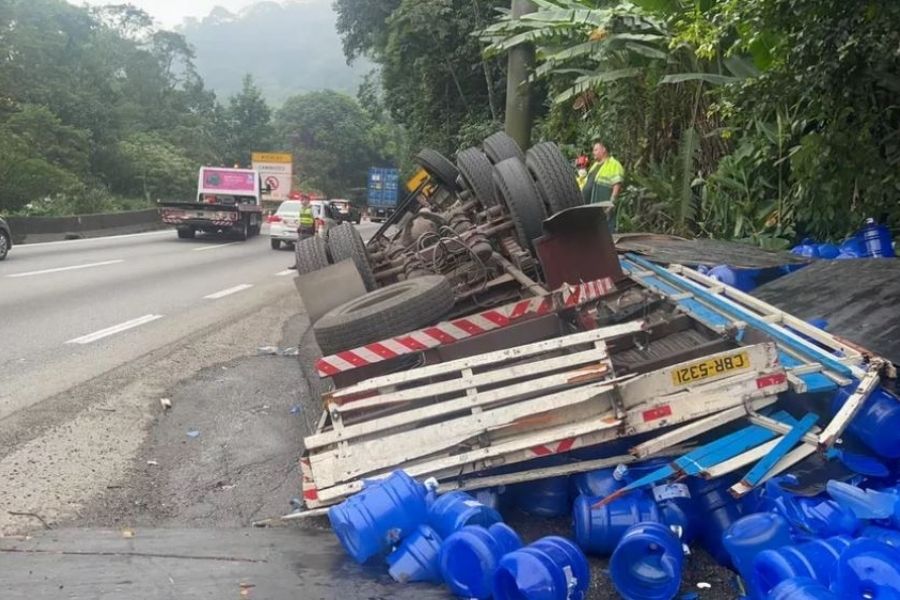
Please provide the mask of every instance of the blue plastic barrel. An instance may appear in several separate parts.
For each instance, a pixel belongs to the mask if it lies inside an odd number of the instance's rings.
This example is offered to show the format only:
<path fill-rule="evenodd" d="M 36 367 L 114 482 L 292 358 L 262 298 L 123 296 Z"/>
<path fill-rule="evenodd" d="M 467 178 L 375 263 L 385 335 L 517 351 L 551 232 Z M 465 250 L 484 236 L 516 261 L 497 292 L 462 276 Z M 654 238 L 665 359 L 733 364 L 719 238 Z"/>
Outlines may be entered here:
<path fill-rule="evenodd" d="M 846 536 L 837 536 L 826 539 L 817 539 L 802 544 L 767 550 L 760 553 L 754 563 L 754 585 L 759 592 L 766 594 L 783 580 L 795 577 L 808 577 L 826 586 L 830 585 L 838 559 L 843 551 L 850 546 L 852 539 Z"/>
<path fill-rule="evenodd" d="M 751 291 L 757 287 L 756 280 L 760 273 L 759 269 L 744 269 L 736 268 L 725 265 L 720 265 L 713 268 L 709 271 L 708 276 L 736 289 L 746 292 Z"/>
<path fill-rule="evenodd" d="M 755 588 L 753 572 L 754 561 L 758 554 L 764 550 L 775 549 L 792 544 L 789 524 L 781 515 L 769 512 L 762 512 L 747 515 L 734 522 L 723 535 L 723 545 L 728 552 L 734 567 L 739 573 L 749 588 L 749 598 L 765 599 L 765 594 Z"/>
<path fill-rule="evenodd" d="M 575 541 L 587 553 L 603 555 L 611 554 L 628 528 L 642 522 L 661 522 L 661 516 L 657 505 L 653 499 L 641 492 L 634 492 L 600 506 L 593 507 L 600 499 L 587 496 L 579 496 L 575 501 L 573 510 Z"/>
<path fill-rule="evenodd" d="M 500 514 L 495 510 L 477 501 L 473 496 L 461 491 L 453 491 L 438 497 L 428 509 L 428 522 L 441 537 L 446 538 L 466 525 L 480 525 L 486 527 L 502 521 Z"/>
<path fill-rule="evenodd" d="M 454 594 L 459 597 L 484 599 L 491 598 L 494 574 L 503 556 L 522 547 L 522 542 L 516 532 L 503 523 L 497 523 L 486 529 L 480 526 L 467 526 L 448 537 L 445 541 L 441 550 L 440 565 L 443 580 Z"/>
<path fill-rule="evenodd" d="M 609 569 L 614 586 L 621 596 L 627 600 L 669 600 L 675 597 L 681 585 L 683 554 L 681 541 L 665 526 L 658 523 L 640 523 L 629 528 L 622 537 L 611 558 Z"/>
<path fill-rule="evenodd" d="M 702 520 L 698 514 L 690 492 L 688 486 L 682 483 L 670 483 L 652 487 L 650 492 L 658 507 L 660 515 L 660 522 L 670 527 L 677 526 L 681 532 L 681 540 L 685 543 L 692 543 L 699 533 Z"/>
<path fill-rule="evenodd" d="M 731 566 L 730 556 L 722 543 L 723 534 L 730 526 L 742 516 L 739 507 L 727 489 L 733 481 L 726 478 L 708 480 L 692 477 L 687 480 L 699 519 L 700 529 L 699 538 L 703 546 L 720 565 Z"/>
<path fill-rule="evenodd" d="M 840 251 L 839 258 L 864 258 L 867 256 L 865 243 L 861 235 L 854 235 L 843 242 L 839 247 Z"/>
<path fill-rule="evenodd" d="M 833 594 L 827 587 L 816 581 L 806 577 L 797 577 L 784 580 L 772 589 L 765 600 L 838 600 L 838 597 Z"/>
<path fill-rule="evenodd" d="M 838 561 L 836 574 L 831 589 L 841 598 L 855 598 L 885 600 L 897 600 L 900 596 L 900 550 L 877 540 L 861 538 L 854 541 L 841 555 Z"/>
<path fill-rule="evenodd" d="M 900 549 L 900 531 L 894 529 L 872 525 L 870 525 L 863 528 L 860 532 L 860 537 L 873 539 L 894 547 Z"/>
<path fill-rule="evenodd" d="M 799 245 L 792 247 L 790 251 L 793 254 L 809 258 L 819 258 L 818 250 L 818 246 L 812 239 L 803 239 Z"/>
<path fill-rule="evenodd" d="M 866 250 L 866 255 L 871 258 L 882 258 L 895 256 L 890 232 L 886 226 L 878 224 L 873 218 L 868 218 L 862 232 L 861 231 Z"/>
<path fill-rule="evenodd" d="M 590 573 L 587 559 L 578 547 L 564 537 L 550 536 L 541 539 L 528 546 L 509 553 L 502 558 L 494 576 L 493 587 L 494 600 L 583 600 L 590 583 Z"/>
<path fill-rule="evenodd" d="M 572 486 L 576 495 L 582 495 L 603 498 L 624 487 L 627 483 L 624 476 L 627 470 L 616 467 L 610 467 L 576 474 L 572 476 Z"/>
<path fill-rule="evenodd" d="M 442 542 L 440 536 L 430 527 L 426 525 L 420 525 L 414 532 L 405 538 L 401 543 L 387 558 L 389 573 L 394 580 L 401 583 L 414 582 L 423 582 L 440 583 L 442 579 L 439 564 L 439 559 Z"/>
<path fill-rule="evenodd" d="M 569 496 L 569 482 L 567 476 L 552 477 L 520 484 L 516 486 L 514 493 L 515 505 L 526 514 L 548 518 L 560 517 L 569 514 L 570 507 Z"/>
<path fill-rule="evenodd" d="M 860 411 L 849 426 L 849 430 L 857 436 L 862 442 L 879 455 L 886 458 L 900 458 L 900 435 L 884 435 L 884 432 L 895 432 L 900 431 L 900 400 L 880 387 L 872 392 Z M 856 384 L 839 389 L 835 394 L 832 405 L 832 411 L 836 413 L 856 388 Z"/>
<path fill-rule="evenodd" d="M 359 563 L 363 563 L 371 557 L 390 548 L 391 544 L 408 535 L 427 519 L 426 493 L 426 487 L 399 470 L 383 480 L 368 484 L 363 490 L 328 511 L 328 518 L 335 533 L 346 551 Z"/>
<path fill-rule="evenodd" d="M 840 251 L 839 247 L 836 245 L 828 243 L 820 243 L 817 246 L 818 257 L 825 259 L 835 259 L 839 255 Z"/>

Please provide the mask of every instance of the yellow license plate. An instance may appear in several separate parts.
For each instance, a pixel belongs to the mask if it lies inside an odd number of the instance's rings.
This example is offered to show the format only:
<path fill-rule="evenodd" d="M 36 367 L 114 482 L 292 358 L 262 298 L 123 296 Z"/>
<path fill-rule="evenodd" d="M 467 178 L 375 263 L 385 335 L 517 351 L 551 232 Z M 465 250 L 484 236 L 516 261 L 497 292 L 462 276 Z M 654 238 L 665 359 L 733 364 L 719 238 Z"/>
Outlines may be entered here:
<path fill-rule="evenodd" d="M 672 372 L 673 384 L 681 385 L 714 377 L 731 372 L 749 369 L 750 365 L 749 357 L 747 352 L 741 352 L 728 356 L 708 359 L 678 368 Z"/>

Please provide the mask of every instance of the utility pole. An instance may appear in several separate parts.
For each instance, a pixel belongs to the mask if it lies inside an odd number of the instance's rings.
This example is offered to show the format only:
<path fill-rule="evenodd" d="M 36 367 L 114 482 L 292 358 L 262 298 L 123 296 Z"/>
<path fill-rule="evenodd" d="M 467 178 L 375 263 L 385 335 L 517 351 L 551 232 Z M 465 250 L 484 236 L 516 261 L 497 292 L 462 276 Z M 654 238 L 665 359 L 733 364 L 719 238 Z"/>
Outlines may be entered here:
<path fill-rule="evenodd" d="M 531 86 L 529 82 L 529 77 L 533 70 L 535 59 L 535 53 L 534 46 L 529 43 L 523 43 L 509 50 L 505 123 L 505 130 L 523 149 L 527 149 L 530 145 L 532 122 L 531 99 Z M 511 0 L 511 12 L 512 18 L 516 19 L 525 14 L 535 12 L 538 8 L 529 0 Z"/>

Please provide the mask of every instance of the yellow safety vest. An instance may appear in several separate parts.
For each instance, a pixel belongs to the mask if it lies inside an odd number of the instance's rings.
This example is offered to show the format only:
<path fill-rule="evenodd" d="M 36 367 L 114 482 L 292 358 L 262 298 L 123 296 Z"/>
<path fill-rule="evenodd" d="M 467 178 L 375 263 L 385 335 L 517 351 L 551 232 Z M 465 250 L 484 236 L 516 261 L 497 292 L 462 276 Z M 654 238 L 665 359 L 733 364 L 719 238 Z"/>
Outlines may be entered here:
<path fill-rule="evenodd" d="M 307 228 L 312 228 L 314 225 L 314 214 L 311 206 L 301 206 L 299 216 L 299 223 L 300 227 Z"/>

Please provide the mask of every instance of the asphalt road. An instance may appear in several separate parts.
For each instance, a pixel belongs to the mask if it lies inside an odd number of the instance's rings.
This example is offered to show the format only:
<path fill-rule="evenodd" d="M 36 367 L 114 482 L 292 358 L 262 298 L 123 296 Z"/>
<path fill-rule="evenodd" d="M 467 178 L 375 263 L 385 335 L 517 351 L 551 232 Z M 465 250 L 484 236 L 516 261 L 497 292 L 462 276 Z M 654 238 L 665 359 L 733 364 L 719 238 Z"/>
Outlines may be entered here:
<path fill-rule="evenodd" d="M 191 334 L 247 314 L 292 287 L 293 272 L 286 270 L 294 258 L 289 251 L 272 251 L 265 235 L 243 242 L 206 236 L 191 240 L 179 240 L 171 229 L 137 235 L 18 246 L 0 266 L 0 419 Z M 370 235 L 378 226 L 367 224 L 360 226 L 363 235 Z"/>

